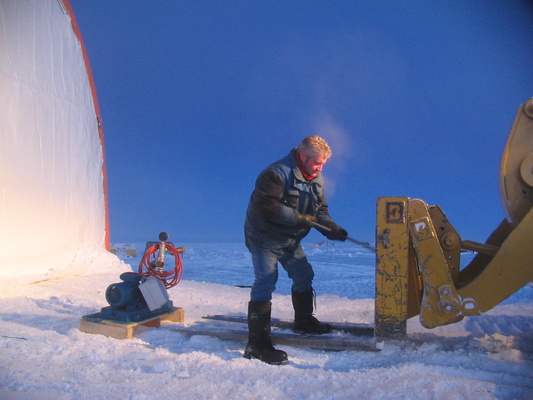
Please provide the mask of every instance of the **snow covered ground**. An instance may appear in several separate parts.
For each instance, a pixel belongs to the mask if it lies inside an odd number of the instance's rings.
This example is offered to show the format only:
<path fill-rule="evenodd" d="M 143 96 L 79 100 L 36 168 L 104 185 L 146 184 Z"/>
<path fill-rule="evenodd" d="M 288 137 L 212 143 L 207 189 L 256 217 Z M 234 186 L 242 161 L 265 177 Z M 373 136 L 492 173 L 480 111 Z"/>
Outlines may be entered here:
<path fill-rule="evenodd" d="M 0 399 L 161 399 L 474 399 L 533 399 L 533 288 L 528 285 L 485 315 L 467 318 L 455 324 L 430 330 L 424 329 L 415 317 L 408 322 L 409 338 L 404 341 L 387 341 L 382 352 L 343 351 L 331 352 L 279 346 L 289 354 L 290 362 L 283 366 L 272 366 L 242 357 L 243 343 L 200 336 L 190 337 L 171 331 L 172 323 L 165 323 L 159 328 L 147 328 L 131 340 L 121 340 L 80 332 L 77 327 L 82 316 L 95 313 L 107 305 L 104 294 L 108 285 L 120 281 L 118 277 L 122 271 L 136 270 L 145 244 L 137 244 L 138 257 L 118 256 L 127 263 L 108 253 L 98 251 L 88 274 L 79 277 L 44 282 L 0 292 Z M 168 292 L 175 305 L 185 309 L 186 325 L 201 323 L 220 324 L 201 319 L 206 314 L 244 314 L 250 289 L 239 287 L 250 285 L 253 279 L 249 254 L 242 244 L 179 244 L 186 247 L 183 280 Z M 305 247 L 316 272 L 317 317 L 322 320 L 373 323 L 374 256 L 363 249 L 344 244 L 336 246 Z M 282 271 L 273 302 L 273 317 L 291 318 L 290 282 Z"/>

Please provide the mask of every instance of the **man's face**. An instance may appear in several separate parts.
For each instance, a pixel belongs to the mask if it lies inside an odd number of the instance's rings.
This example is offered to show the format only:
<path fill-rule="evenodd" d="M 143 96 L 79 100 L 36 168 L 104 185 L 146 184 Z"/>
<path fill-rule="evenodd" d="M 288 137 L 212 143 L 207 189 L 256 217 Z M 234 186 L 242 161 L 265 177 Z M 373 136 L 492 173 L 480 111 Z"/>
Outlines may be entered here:
<path fill-rule="evenodd" d="M 323 165 L 327 162 L 327 158 L 320 154 L 312 156 L 308 156 L 305 152 L 300 153 L 302 164 L 305 174 L 314 178 L 318 175 L 319 172 L 323 170 Z"/>

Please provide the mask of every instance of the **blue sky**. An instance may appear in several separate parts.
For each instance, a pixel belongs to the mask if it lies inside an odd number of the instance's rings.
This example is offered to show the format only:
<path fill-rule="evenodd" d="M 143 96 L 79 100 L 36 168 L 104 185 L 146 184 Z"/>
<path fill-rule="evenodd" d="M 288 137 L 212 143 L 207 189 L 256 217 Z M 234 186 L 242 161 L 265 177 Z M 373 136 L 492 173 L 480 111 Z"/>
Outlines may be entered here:
<path fill-rule="evenodd" d="M 499 160 L 518 106 L 533 97 L 533 7 L 530 2 L 517 0 L 415 1 L 148 1 L 70 0 L 88 52 L 102 114 L 107 157 L 111 243 L 155 241 L 160 231 L 167 231 L 174 242 L 242 242 L 242 227 L 247 203 L 258 173 L 270 163 L 286 155 L 305 136 L 319 134 L 329 141 L 334 154 L 325 167 L 326 191 L 332 217 L 355 238 L 374 243 L 376 199 L 385 196 L 408 196 L 439 205 L 464 239 L 484 241 L 505 216 L 498 193 Z M 322 240 L 322 236 L 313 232 L 308 241 Z"/>

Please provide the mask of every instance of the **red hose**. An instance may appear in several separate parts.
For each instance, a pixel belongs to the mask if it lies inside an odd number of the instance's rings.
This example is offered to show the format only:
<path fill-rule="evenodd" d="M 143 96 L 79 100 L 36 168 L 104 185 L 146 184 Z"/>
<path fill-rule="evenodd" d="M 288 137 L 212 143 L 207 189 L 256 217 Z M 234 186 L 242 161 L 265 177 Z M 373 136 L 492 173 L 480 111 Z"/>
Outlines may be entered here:
<path fill-rule="evenodd" d="M 165 243 L 166 250 L 174 255 L 175 265 L 173 269 L 169 271 L 161 270 L 153 267 L 150 258 L 152 255 L 153 261 L 157 260 L 155 255 L 159 248 L 159 244 L 155 244 L 147 249 L 139 265 L 138 272 L 140 274 L 147 274 L 156 278 L 163 282 L 166 289 L 171 288 L 178 284 L 182 277 L 183 269 L 182 261 L 180 255 L 180 250 L 171 244 Z"/>

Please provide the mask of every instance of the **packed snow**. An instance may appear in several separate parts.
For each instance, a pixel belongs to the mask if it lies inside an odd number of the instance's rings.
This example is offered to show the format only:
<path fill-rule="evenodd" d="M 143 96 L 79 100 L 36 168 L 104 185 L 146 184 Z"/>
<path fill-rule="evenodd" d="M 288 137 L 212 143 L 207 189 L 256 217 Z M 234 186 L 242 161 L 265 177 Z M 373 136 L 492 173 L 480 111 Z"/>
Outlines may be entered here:
<path fill-rule="evenodd" d="M 81 259 L 93 258 L 89 271 L 81 276 L 11 288 L 0 293 L 0 399 L 135 399 L 375 399 L 533 399 L 533 287 L 527 285 L 494 309 L 480 316 L 466 318 L 458 323 L 429 330 L 422 327 L 416 317 L 408 321 L 408 339 L 401 341 L 387 340 L 382 351 L 328 351 L 279 346 L 289 354 L 288 365 L 275 366 L 243 358 L 244 342 L 224 341 L 206 336 L 188 336 L 171 330 L 177 323 L 163 322 L 159 328 L 144 328 L 128 341 L 82 332 L 78 329 L 80 320 L 85 315 L 96 313 L 106 306 L 105 291 L 110 284 L 120 282 L 119 275 L 125 271 L 136 271 L 144 250 L 144 244 L 116 245 L 118 256 L 93 248 Z M 182 281 L 168 292 L 175 306 L 185 308 L 185 326 L 207 325 L 213 330 L 246 325 L 204 320 L 202 316 L 212 314 L 244 315 L 253 278 L 250 255 L 242 244 L 175 244 L 188 248 L 183 258 L 184 272 Z M 317 308 L 316 315 L 320 320 L 372 324 L 374 316 L 374 255 L 364 249 L 344 243 L 335 246 L 327 242 L 320 246 L 306 244 L 305 249 L 316 273 Z M 292 317 L 289 278 L 280 270 L 280 279 L 273 301 L 273 317 L 288 319 Z"/>

